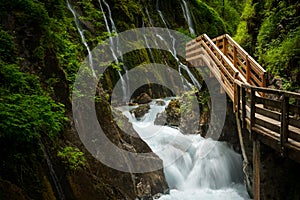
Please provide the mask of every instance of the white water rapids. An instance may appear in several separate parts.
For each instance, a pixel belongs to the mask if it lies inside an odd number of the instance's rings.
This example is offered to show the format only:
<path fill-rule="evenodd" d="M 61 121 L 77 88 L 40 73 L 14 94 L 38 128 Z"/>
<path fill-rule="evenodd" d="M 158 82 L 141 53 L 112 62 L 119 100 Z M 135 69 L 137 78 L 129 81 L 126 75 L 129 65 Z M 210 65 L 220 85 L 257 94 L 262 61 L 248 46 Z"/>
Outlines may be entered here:
<path fill-rule="evenodd" d="M 221 199 L 230 200 L 249 199 L 247 194 L 245 185 L 243 184 L 242 161 L 241 156 L 235 152 L 224 142 L 214 141 L 210 139 L 205 139 L 198 135 L 184 135 L 177 129 L 166 126 L 153 125 L 157 114 L 163 111 L 170 100 L 164 100 L 166 104 L 165 106 L 156 105 L 155 100 L 150 104 L 150 110 L 139 122 L 129 111 L 136 107 L 125 106 L 120 108 L 122 112 L 129 120 L 142 139 L 149 145 L 153 152 L 157 154 L 163 161 L 164 167 L 164 173 L 170 189 L 170 193 L 159 198 L 161 200 L 214 200 Z"/>

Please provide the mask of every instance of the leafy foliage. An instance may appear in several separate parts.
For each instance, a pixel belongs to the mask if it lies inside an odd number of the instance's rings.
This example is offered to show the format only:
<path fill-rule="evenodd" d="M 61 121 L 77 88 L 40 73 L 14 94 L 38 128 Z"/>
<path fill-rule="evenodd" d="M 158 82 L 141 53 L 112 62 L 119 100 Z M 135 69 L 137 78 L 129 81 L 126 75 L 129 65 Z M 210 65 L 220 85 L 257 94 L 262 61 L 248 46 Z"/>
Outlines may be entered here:
<path fill-rule="evenodd" d="M 283 89 L 294 90 L 300 87 L 300 74 L 299 65 L 300 59 L 299 42 L 300 38 L 299 36 L 300 18 L 297 4 L 290 1 L 282 1 L 270 0 L 263 2 L 257 2 L 254 0 L 247 2 L 246 6 L 243 13 L 243 20 L 240 24 L 236 35 L 234 39 L 244 47 L 248 51 L 256 56 L 263 67 L 273 76 L 275 76 L 283 78 Z M 258 12 L 261 17 L 258 21 Z"/>
<path fill-rule="evenodd" d="M 47 95 L 42 91 L 37 77 L 26 73 L 20 72 L 17 65 L 13 64 L 8 65 L 2 62 L 0 64 L 0 73 L 3 83 L 0 89 L 1 98 L 0 107 L 0 139 L 9 138 L 13 138 L 21 144 L 24 142 L 32 142 L 41 137 L 41 133 L 47 134 L 52 138 L 58 135 L 63 127 L 65 119 L 64 114 L 64 105 L 56 103 Z"/>
<path fill-rule="evenodd" d="M 11 61 L 11 60 L 14 56 L 14 50 L 13 37 L 5 31 L 0 27 L 0 57 L 7 61 Z"/>
<path fill-rule="evenodd" d="M 224 21 L 227 29 L 230 34 L 234 34 L 236 30 L 241 18 L 240 17 L 242 13 L 243 7 L 245 3 L 245 1 L 230 0 L 222 0 L 224 1 L 216 0 L 203 0 L 203 2 L 204 2 L 215 10 Z"/>
<path fill-rule="evenodd" d="M 71 170 L 75 170 L 79 168 L 79 167 L 83 167 L 86 166 L 86 160 L 84 156 L 84 153 L 79 150 L 79 149 L 75 147 L 68 146 L 59 151 L 57 155 L 62 159 L 64 163 L 66 163 Z"/>

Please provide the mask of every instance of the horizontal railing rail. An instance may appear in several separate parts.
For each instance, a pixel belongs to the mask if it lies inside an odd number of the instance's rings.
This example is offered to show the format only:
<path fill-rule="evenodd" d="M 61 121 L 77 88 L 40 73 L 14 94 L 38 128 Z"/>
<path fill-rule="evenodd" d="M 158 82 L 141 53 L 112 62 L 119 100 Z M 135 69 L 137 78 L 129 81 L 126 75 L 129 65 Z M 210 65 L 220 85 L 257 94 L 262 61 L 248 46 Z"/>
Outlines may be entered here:
<path fill-rule="evenodd" d="M 248 85 L 237 80 L 235 81 L 236 97 L 235 108 L 242 122 L 242 126 L 250 131 L 250 133 L 260 133 L 257 135 L 263 139 L 266 144 L 284 154 L 290 149 L 300 151 L 300 94 L 286 91 L 259 87 Z M 300 157 L 293 154 L 291 154 L 293 159 L 300 161 Z M 263 93 L 264 97 L 260 97 L 259 93 Z"/>

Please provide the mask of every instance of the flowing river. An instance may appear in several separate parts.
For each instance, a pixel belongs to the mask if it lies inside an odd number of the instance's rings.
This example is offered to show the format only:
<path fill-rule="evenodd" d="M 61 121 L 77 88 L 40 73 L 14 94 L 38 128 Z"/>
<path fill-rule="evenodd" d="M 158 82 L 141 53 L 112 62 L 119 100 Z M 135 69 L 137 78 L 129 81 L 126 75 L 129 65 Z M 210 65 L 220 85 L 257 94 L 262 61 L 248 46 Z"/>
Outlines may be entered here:
<path fill-rule="evenodd" d="M 241 155 L 232 150 L 227 143 L 204 138 L 199 135 L 186 135 L 180 132 L 178 129 L 166 126 L 155 125 L 154 122 L 158 113 L 163 112 L 170 99 L 164 99 L 165 105 L 158 105 L 154 99 L 150 106 L 150 110 L 142 119 L 138 120 L 129 112 L 136 107 L 132 106 L 125 106 L 120 108 L 122 112 L 129 120 L 142 139 L 149 145 L 153 152 L 157 154 L 163 161 L 164 165 L 164 173 L 170 189 L 170 194 L 164 195 L 159 198 L 161 200 L 200 200 L 198 199 L 210 200 L 231 199 L 229 200 L 249 199 L 243 181 L 242 162 Z"/>

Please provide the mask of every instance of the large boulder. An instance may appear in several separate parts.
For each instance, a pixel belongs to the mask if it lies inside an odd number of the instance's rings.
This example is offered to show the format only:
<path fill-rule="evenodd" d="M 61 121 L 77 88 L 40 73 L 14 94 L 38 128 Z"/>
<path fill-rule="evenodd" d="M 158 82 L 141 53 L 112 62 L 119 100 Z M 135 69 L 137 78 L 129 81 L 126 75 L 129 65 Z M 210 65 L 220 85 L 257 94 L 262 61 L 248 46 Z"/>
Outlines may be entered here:
<path fill-rule="evenodd" d="M 152 99 L 147 93 L 143 93 L 139 95 L 134 101 L 134 103 L 142 104 L 146 104 L 151 102 L 152 100 Z"/>

